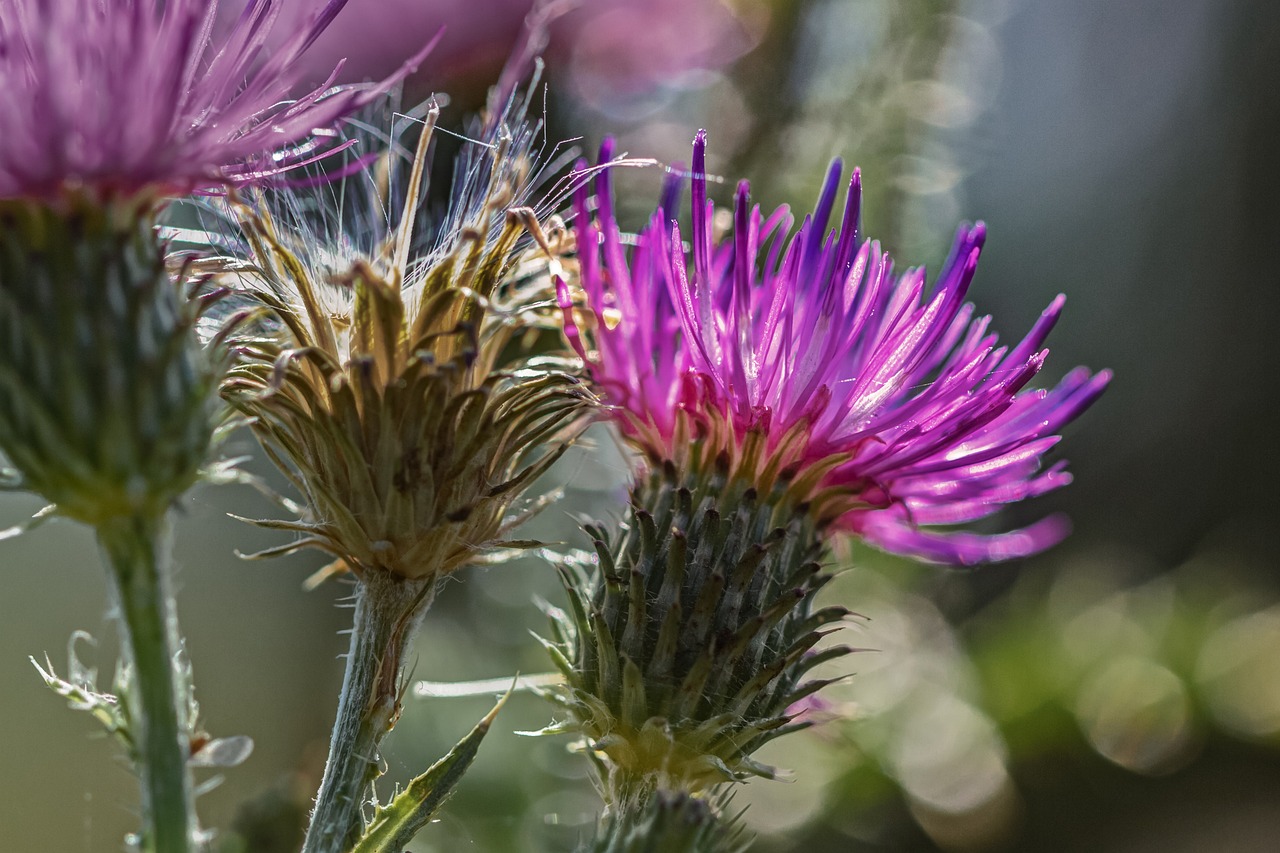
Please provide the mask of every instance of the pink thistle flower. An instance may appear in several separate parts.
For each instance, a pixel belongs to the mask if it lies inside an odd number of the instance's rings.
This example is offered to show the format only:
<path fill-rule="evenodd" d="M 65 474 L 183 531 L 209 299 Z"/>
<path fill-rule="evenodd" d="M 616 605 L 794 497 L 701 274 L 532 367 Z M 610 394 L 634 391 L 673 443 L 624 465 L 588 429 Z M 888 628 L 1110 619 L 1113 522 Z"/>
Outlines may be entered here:
<path fill-rule="evenodd" d="M 1045 493 L 1071 481 L 1061 461 L 1044 468 L 1043 457 L 1061 439 L 1057 432 L 1101 395 L 1112 374 L 1076 368 L 1051 390 L 1027 388 L 1045 362 L 1044 340 L 1057 320 L 1065 298 L 1056 297 L 1020 343 L 1005 348 L 965 299 L 986 234 L 983 224 L 960 226 L 949 257 L 930 292 L 923 268 L 896 274 L 890 257 L 859 234 L 860 173 L 853 170 L 840 231 L 827 231 L 842 174 L 839 160 L 832 164 L 815 209 L 792 234 L 794 219 L 785 206 L 766 217 L 750 203 L 747 182 L 738 185 L 731 238 L 714 240 L 715 206 L 707 199 L 704 132 L 694 142 L 690 251 L 675 220 L 682 181 L 669 179 L 661 206 L 628 251 L 614 216 L 607 168 L 595 176 L 598 209 L 592 221 L 585 181 L 574 202 L 581 278 L 588 307 L 575 313 L 567 286 L 559 286 L 567 336 L 584 358 L 624 434 L 655 462 L 688 458 L 690 442 L 705 444 L 766 494 L 770 483 L 791 482 L 825 531 L 849 531 L 885 550 L 943 563 L 968 564 L 1021 557 L 1045 549 L 1066 535 L 1066 520 L 1052 516 L 1023 529 L 989 536 L 950 528 L 989 517 L 1007 504 Z M 613 155 L 608 141 L 600 154 L 603 164 Z"/>
<path fill-rule="evenodd" d="M 268 53 L 262 49 L 282 7 L 280 0 L 251 0 L 225 37 L 213 37 L 218 3 L 196 0 L 6 0 L 0 11 L 0 141 L 0 198 L 57 198 L 65 187 L 87 186 L 101 195 L 135 195 L 145 190 L 174 195 L 252 180 L 275 174 L 316 155 L 321 143 L 311 139 L 284 153 L 279 149 L 303 140 L 357 108 L 414 69 L 427 51 L 420 51 L 380 86 L 331 90 L 337 70 L 320 86 L 298 97 L 289 96 L 300 81 L 302 56 L 343 7 L 347 0 L 327 0 L 294 35 Z"/>

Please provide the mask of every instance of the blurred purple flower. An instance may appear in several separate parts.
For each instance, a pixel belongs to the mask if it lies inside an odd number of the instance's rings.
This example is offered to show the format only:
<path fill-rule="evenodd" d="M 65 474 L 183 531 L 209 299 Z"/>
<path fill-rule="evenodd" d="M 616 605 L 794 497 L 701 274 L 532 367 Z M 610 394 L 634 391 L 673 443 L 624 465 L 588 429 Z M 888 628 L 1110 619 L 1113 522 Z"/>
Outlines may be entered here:
<path fill-rule="evenodd" d="M 349 6 L 332 29 L 319 38 L 309 61 L 314 70 L 345 58 L 352 79 L 385 74 L 426 39 L 442 31 L 438 50 L 434 55 L 432 85 L 447 86 L 470 76 L 490 81 L 518 43 L 526 19 L 548 21 L 551 27 L 550 56 L 565 63 L 572 87 L 590 100 L 603 90 L 621 96 L 642 93 L 687 72 L 722 67 L 747 51 L 756 41 L 748 26 L 721 0 L 478 0 L 350 0 Z"/>
<path fill-rule="evenodd" d="M 693 153 L 692 268 L 675 220 L 683 180 L 669 179 L 661 206 L 628 253 L 614 218 L 607 168 L 597 173 L 597 221 L 589 215 L 586 183 L 574 202 L 580 266 L 595 350 L 589 354 L 563 284 L 560 295 L 570 339 L 584 357 L 628 437 L 656 459 L 675 459 L 686 434 L 718 441 L 737 462 L 751 433 L 765 438 L 764 466 L 796 480 L 808 475 L 828 529 L 845 529 L 888 551 L 946 563 L 968 564 L 1024 556 L 1052 545 L 1066 533 L 1065 521 L 1054 516 L 1020 530 L 993 535 L 933 528 L 977 521 L 995 513 L 1002 505 L 1038 495 L 1070 482 L 1061 462 L 1042 470 L 1042 456 L 1060 440 L 1056 433 L 1100 396 L 1111 373 L 1074 369 L 1052 390 L 1026 390 L 1048 353 L 1040 347 L 1060 314 L 1064 297 L 1055 298 L 1021 343 L 1003 348 L 965 299 L 985 236 L 984 225 L 962 226 L 936 285 L 927 296 L 922 268 L 895 275 L 892 262 L 875 241 L 859 242 L 860 174 L 853 171 L 840 234 L 826 232 L 840 184 L 841 163 L 833 162 L 814 211 L 791 237 L 793 218 L 785 206 L 763 220 L 758 207 L 749 206 L 747 183 L 738 186 L 731 239 L 712 241 L 716 210 L 706 197 L 705 134 L 698 134 Z M 612 157 L 611 143 L 605 143 L 601 164 Z"/>
<path fill-rule="evenodd" d="M 101 194 L 134 194 L 147 188 L 177 194 L 272 174 L 317 153 L 314 139 L 286 153 L 268 154 L 303 139 L 365 103 L 382 88 L 410 71 L 426 52 L 418 48 L 395 76 L 380 87 L 350 88 L 327 94 L 333 79 L 297 98 L 289 95 L 300 81 L 302 56 L 342 9 L 347 0 L 291 4 L 310 14 L 291 36 L 270 53 L 263 49 L 281 11 L 281 0 L 251 0 L 225 34 L 213 37 L 218 4 L 202 0 L 5 0 L 0 16 L 0 197 L 57 197 L 65 186 L 87 186 Z"/>

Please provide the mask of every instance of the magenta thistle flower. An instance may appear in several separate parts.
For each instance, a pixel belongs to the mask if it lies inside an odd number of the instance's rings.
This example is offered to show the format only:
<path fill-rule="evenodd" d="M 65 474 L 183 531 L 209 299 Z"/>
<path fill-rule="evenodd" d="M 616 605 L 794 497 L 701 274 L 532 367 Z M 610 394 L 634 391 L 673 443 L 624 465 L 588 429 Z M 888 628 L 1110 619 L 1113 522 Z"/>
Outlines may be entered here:
<path fill-rule="evenodd" d="M 346 4 L 346 0 L 327 0 L 287 42 L 267 54 L 262 49 L 280 11 L 280 0 L 251 0 L 225 36 L 213 37 L 217 4 L 201 0 L 6 0 L 0 12 L 0 175 L 0 198 L 56 198 L 65 186 L 89 186 L 101 194 L 133 195 L 147 188 L 174 195 L 275 174 L 317 153 L 314 140 L 285 153 L 269 154 L 337 121 L 417 66 L 424 49 L 380 86 L 330 91 L 335 76 L 297 98 L 290 95 L 300 81 L 300 57 Z"/>
<path fill-rule="evenodd" d="M 669 180 L 662 204 L 628 252 L 614 217 L 607 168 L 595 177 L 598 209 L 592 221 L 585 184 L 575 201 L 581 283 L 589 306 L 575 318 L 562 285 L 567 334 L 585 359 L 624 433 L 654 461 L 680 459 L 689 440 L 709 443 L 734 464 L 754 466 L 745 476 L 804 484 L 804 498 L 824 530 L 849 530 L 884 550 L 940 562 L 966 564 L 1019 557 L 1047 548 L 1065 535 L 1066 521 L 1054 516 L 1019 530 L 988 536 L 951 527 L 986 518 L 1007 504 L 1044 493 L 1071 481 L 1062 461 L 1044 467 L 1043 457 L 1059 440 L 1058 431 L 1100 396 L 1111 374 L 1076 368 L 1051 390 L 1027 388 L 1045 362 L 1044 340 L 1058 318 L 1064 299 L 1056 298 L 1019 344 L 1005 348 L 965 299 L 985 237 L 984 225 L 962 226 L 934 287 L 928 292 L 923 268 L 895 273 L 891 258 L 859 234 L 860 174 L 852 172 L 841 230 L 827 232 L 841 178 L 840 161 L 833 162 L 815 209 L 792 235 L 793 218 L 785 206 L 765 218 L 750 202 L 747 182 L 738 186 L 731 237 L 718 243 L 713 238 L 714 205 L 707 200 L 704 133 L 698 133 L 693 154 L 691 251 L 686 251 L 676 216 L 681 180 Z M 591 327 L 593 350 L 588 353 L 581 326 Z M 600 162 L 612 155 L 606 142 Z"/>

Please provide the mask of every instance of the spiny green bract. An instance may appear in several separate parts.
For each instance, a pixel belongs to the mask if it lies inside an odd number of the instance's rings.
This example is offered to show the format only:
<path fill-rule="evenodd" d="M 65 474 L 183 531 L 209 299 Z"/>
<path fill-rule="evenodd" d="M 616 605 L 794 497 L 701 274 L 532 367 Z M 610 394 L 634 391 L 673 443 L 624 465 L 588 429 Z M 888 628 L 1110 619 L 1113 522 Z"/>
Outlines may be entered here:
<path fill-rule="evenodd" d="M 223 368 L 220 346 L 203 348 L 193 330 L 203 303 L 186 298 L 168 271 L 149 201 L 99 203 L 70 193 L 57 207 L 30 201 L 0 201 L 0 449 L 22 476 L 22 486 L 45 497 L 63 514 L 91 524 L 126 516 L 158 517 L 196 478 L 209 453 L 218 416 L 217 382 Z"/>
<path fill-rule="evenodd" d="M 822 548 L 813 522 L 800 505 L 762 501 L 754 488 L 735 488 L 727 480 L 727 464 L 688 468 L 683 477 L 673 463 L 656 468 L 635 487 L 627 521 L 616 534 L 588 524 L 598 559 L 598 574 L 567 565 L 562 571 L 570 603 L 569 614 L 553 611 L 554 641 L 546 644 L 568 683 L 550 693 L 572 718 L 564 728 L 583 733 L 606 781 L 606 795 L 616 801 L 657 789 L 697 792 L 750 775 L 772 776 L 774 771 L 749 757 L 763 743 L 808 724 L 793 720 L 787 709 L 829 682 L 804 678 L 813 667 L 848 653 L 841 645 L 811 652 L 828 631 L 821 630 L 849 615 L 843 607 L 812 608 L 813 598 L 829 578 L 817 562 Z"/>

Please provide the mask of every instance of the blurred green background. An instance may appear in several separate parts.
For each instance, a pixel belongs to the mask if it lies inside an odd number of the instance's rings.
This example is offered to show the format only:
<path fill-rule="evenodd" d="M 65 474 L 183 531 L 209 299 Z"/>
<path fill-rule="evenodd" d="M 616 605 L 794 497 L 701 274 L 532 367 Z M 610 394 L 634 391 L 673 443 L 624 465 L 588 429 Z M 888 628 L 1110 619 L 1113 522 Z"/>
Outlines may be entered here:
<path fill-rule="evenodd" d="M 1280 185 L 1280 5 L 1268 0 L 741 0 L 728 9 L 706 3 L 652 2 L 653 31 L 679 41 L 683 14 L 713 15 L 726 50 L 671 51 L 655 74 L 609 86 L 608 10 L 555 29 L 547 56 L 549 139 L 613 133 L 633 155 L 682 161 L 697 127 L 709 128 L 713 171 L 751 178 L 758 201 L 806 209 L 830 156 L 864 167 L 867 228 L 907 262 L 938 263 L 957 220 L 984 218 L 991 232 L 972 296 L 1008 339 L 1020 335 L 1058 291 L 1070 295 L 1066 314 L 1050 341 L 1049 381 L 1079 363 L 1116 370 L 1114 386 L 1063 442 L 1077 482 L 1005 517 L 1010 525 L 1062 509 L 1076 522 L 1072 539 L 1038 559 L 961 573 L 912 565 L 850 546 L 832 557 L 842 574 L 827 593 L 864 615 L 843 640 L 869 650 L 854 657 L 854 676 L 828 693 L 813 730 L 775 743 L 763 758 L 793 771 L 789 782 L 751 782 L 738 794 L 762 851 L 1085 851 L 1251 853 L 1280 848 L 1280 454 L 1276 453 L 1280 375 L 1273 365 Z M 319 774 L 341 675 L 344 584 L 303 594 L 300 583 L 323 562 L 307 554 L 262 565 L 234 557 L 280 540 L 226 518 L 274 511 L 250 489 L 198 488 L 180 507 L 177 541 L 181 612 L 206 723 L 214 735 L 250 734 L 257 750 L 200 801 L 204 824 L 220 828 L 226 850 L 288 851 Z M 60 522 L 0 543 L 3 601 L 0 623 L 0 849 L 22 853 L 115 851 L 134 823 L 135 784 L 111 743 L 43 686 L 25 656 L 47 653 L 63 669 L 68 635 L 85 628 L 102 642 L 78 652 L 109 675 L 116 657 L 95 550 L 85 530 Z M 567 739 L 518 737 L 551 721 L 550 705 L 523 694 L 508 704 L 456 797 L 414 846 L 415 852 L 569 850 L 594 819 L 598 800 Z M 548 669 L 529 633 L 544 624 L 531 599 L 559 600 L 551 570 L 533 560 L 469 573 L 446 586 L 420 637 L 414 677 L 448 682 Z M 622 498 L 628 464 L 603 430 L 558 466 L 570 494 L 534 523 L 536 536 L 571 539 L 574 513 L 609 514 Z M 411 699 L 387 747 L 389 781 L 406 779 L 434 761 L 490 706 L 487 699 Z M 428 64 L 409 89 L 451 91 L 454 127 L 479 100 L 496 66 Z M 639 217 L 657 195 L 657 169 L 624 173 L 625 206 Z M 0 529 L 40 508 L 29 497 L 1 496 Z M 514 28 L 494 22 L 490 41 L 510 40 Z M 255 454 L 246 435 L 228 453 Z"/>

